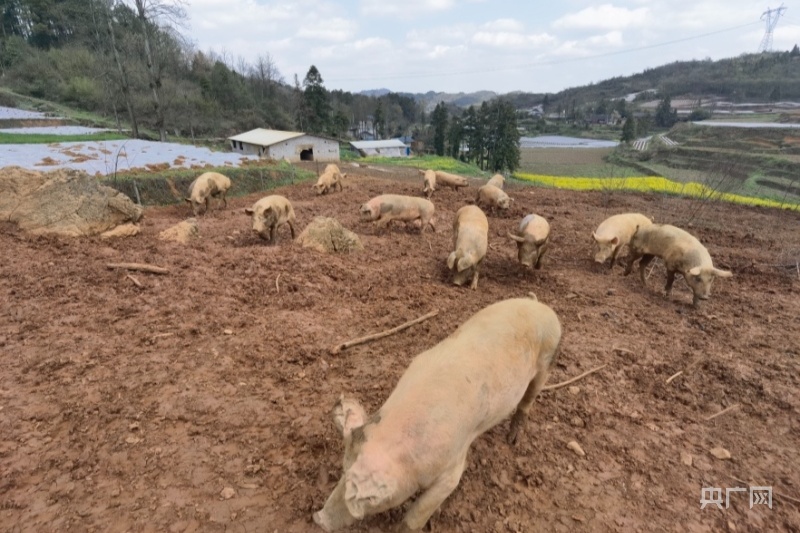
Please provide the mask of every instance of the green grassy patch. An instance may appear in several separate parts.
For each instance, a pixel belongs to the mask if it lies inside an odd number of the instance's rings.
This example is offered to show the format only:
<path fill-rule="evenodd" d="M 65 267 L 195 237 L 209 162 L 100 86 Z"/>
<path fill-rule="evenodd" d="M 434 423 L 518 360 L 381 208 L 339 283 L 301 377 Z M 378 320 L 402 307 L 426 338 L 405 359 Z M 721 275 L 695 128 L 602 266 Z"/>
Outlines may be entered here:
<path fill-rule="evenodd" d="M 183 202 L 183 198 L 188 194 L 188 186 L 203 172 L 218 172 L 230 178 L 233 185 L 227 196 L 242 196 L 260 191 L 266 191 L 277 187 L 315 180 L 316 174 L 283 162 L 275 164 L 252 165 L 243 167 L 223 167 L 198 169 L 169 169 L 158 172 L 140 172 L 124 173 L 104 178 L 103 182 L 127 195 L 135 201 L 139 201 L 144 205 L 165 205 Z"/>
<path fill-rule="evenodd" d="M 435 170 L 439 170 L 464 176 L 481 177 L 488 177 L 491 173 L 480 170 L 477 166 L 447 157 L 425 155 L 420 156 L 401 158 L 391 158 L 372 156 L 361 158 L 356 160 L 357 162 L 387 166 L 396 166 L 417 168 L 424 170 L 428 169 Z"/>
<path fill-rule="evenodd" d="M 640 171 L 626 166 L 607 162 L 606 158 L 614 149 L 610 148 L 525 148 L 521 150 L 520 168 L 518 172 L 554 176 L 607 177 L 625 177 L 642 175 Z"/>
<path fill-rule="evenodd" d="M 50 144 L 66 142 L 86 142 L 99 141 L 122 140 L 130 138 L 125 135 L 114 132 L 100 132 L 92 134 L 72 135 L 40 134 L 8 133 L 0 133 L 0 144 Z"/>

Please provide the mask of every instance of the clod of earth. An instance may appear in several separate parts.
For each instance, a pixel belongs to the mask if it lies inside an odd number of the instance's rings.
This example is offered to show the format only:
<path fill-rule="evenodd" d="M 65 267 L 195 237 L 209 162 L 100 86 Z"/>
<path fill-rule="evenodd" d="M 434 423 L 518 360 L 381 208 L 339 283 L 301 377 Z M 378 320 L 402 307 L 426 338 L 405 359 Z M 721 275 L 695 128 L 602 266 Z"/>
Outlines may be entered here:
<path fill-rule="evenodd" d="M 312 221 L 303 231 L 296 240 L 304 247 L 313 249 L 323 253 L 336 253 L 358 251 L 363 250 L 363 245 L 359 237 L 354 233 L 341 225 L 336 219 L 327 217 L 316 217 Z"/>

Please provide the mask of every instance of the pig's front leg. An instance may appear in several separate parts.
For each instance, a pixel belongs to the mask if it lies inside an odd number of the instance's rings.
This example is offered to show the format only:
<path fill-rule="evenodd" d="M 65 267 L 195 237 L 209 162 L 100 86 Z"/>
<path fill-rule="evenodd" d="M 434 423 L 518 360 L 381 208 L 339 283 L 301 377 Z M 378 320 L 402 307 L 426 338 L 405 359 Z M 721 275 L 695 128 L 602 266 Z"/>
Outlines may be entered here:
<path fill-rule="evenodd" d="M 478 285 L 479 273 L 478 265 L 476 264 L 473 268 L 474 273 L 472 278 L 471 287 L 472 290 L 476 290 Z"/>
<path fill-rule="evenodd" d="M 650 254 L 644 254 L 639 262 L 639 269 L 640 277 L 642 285 L 646 286 L 645 270 L 648 264 L 656 257 Z"/>
<path fill-rule="evenodd" d="M 466 449 L 454 466 L 440 475 L 437 479 L 424 493 L 419 496 L 409 508 L 402 523 L 398 529 L 400 533 L 414 532 L 422 529 L 435 511 L 439 508 L 444 501 L 457 487 L 465 467 L 466 459 Z"/>

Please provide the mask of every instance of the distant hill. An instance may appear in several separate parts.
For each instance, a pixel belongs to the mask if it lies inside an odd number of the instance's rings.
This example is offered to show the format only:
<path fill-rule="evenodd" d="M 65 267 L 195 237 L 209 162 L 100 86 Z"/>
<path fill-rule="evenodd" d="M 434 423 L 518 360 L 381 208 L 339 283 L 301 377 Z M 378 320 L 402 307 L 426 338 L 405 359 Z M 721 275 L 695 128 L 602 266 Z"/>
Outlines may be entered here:
<path fill-rule="evenodd" d="M 423 105 L 426 112 L 432 111 L 438 103 L 443 102 L 447 104 L 462 108 L 467 108 L 473 105 L 478 106 L 485 101 L 491 100 L 499 96 L 498 93 L 491 91 L 481 91 L 470 93 L 458 92 L 460 93 L 450 93 L 429 91 L 425 93 L 406 93 L 402 92 L 397 94 L 411 97 L 416 101 Z M 377 97 L 384 96 L 393 91 L 383 88 L 361 91 L 359 94 L 366 96 Z"/>

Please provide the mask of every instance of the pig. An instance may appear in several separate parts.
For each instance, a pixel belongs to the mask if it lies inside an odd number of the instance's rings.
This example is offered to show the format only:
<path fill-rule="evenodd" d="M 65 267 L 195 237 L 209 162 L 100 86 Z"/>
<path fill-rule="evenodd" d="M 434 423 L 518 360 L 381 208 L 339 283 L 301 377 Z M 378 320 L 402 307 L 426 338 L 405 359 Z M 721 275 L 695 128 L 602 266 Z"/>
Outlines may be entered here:
<path fill-rule="evenodd" d="M 341 173 L 330 171 L 326 167 L 326 171 L 321 175 L 319 177 L 315 185 L 312 186 L 318 195 L 324 194 L 330 191 L 342 190 L 341 178 L 344 176 L 340 174 Z M 328 165 L 332 167 L 336 165 Z"/>
<path fill-rule="evenodd" d="M 509 232 L 508 236 L 517 243 L 518 251 L 518 259 L 521 264 L 526 267 L 532 267 L 538 270 L 542 265 L 542 259 L 548 248 L 550 228 L 549 224 L 544 217 L 534 214 L 529 214 L 522 219 L 516 233 Z"/>
<path fill-rule="evenodd" d="M 453 227 L 453 245 L 455 249 L 449 256 L 447 260 L 448 269 L 453 271 L 453 283 L 459 286 L 463 285 L 471 277 L 471 289 L 476 290 L 478 282 L 480 265 L 487 252 L 488 244 L 488 220 L 480 208 L 468 205 L 461 208 L 457 211 Z"/>
<path fill-rule="evenodd" d="M 284 224 L 288 224 L 290 228 L 292 240 L 295 238 L 295 228 L 296 218 L 292 205 L 288 199 L 279 195 L 271 195 L 260 199 L 251 207 L 244 210 L 246 214 L 252 216 L 252 229 L 263 239 L 267 240 L 269 244 L 273 244 L 276 239 L 276 232 L 278 228 Z"/>
<path fill-rule="evenodd" d="M 496 174 L 490 178 L 486 183 L 492 185 L 500 189 L 504 189 L 505 177 L 501 174 Z"/>
<path fill-rule="evenodd" d="M 490 210 L 494 211 L 496 209 L 506 210 L 510 208 L 510 205 L 513 200 L 506 193 L 496 186 L 490 184 L 486 184 L 479 188 L 476 200 L 477 205 L 484 205 L 488 206 Z"/>
<path fill-rule="evenodd" d="M 197 177 L 189 186 L 189 197 L 185 198 L 185 201 L 191 204 L 194 216 L 203 215 L 208 210 L 210 197 L 219 198 L 223 202 L 225 209 L 227 205 L 226 195 L 231 186 L 231 182 L 229 178 L 219 173 L 213 172 L 206 172 Z"/>
<path fill-rule="evenodd" d="M 461 187 L 467 187 L 469 184 L 467 178 L 454 174 L 437 170 L 435 172 L 437 184 L 453 188 L 455 190 Z"/>
<path fill-rule="evenodd" d="M 598 250 L 595 256 L 595 262 L 602 264 L 610 257 L 611 259 L 609 269 L 613 269 L 617 257 L 622 247 L 628 244 L 637 227 L 644 227 L 653 223 L 650 218 L 638 213 L 625 213 L 612 216 L 603 221 L 598 227 L 596 231 L 591 234 L 598 246 Z"/>
<path fill-rule="evenodd" d="M 423 233 L 428 225 L 435 231 L 433 216 L 434 212 L 434 205 L 431 201 L 422 198 L 399 195 L 388 194 L 375 197 L 360 207 L 360 214 L 363 221 L 376 221 L 376 226 L 385 229 L 392 220 L 397 220 L 407 222 L 421 221 L 420 233 Z"/>
<path fill-rule="evenodd" d="M 676 273 L 680 273 L 693 293 L 693 306 L 697 307 L 700 301 L 709 299 L 712 282 L 717 277 L 727 278 L 732 277 L 732 273 L 714 267 L 709 253 L 699 240 L 687 232 L 674 226 L 665 224 L 650 224 L 637 227 L 629 243 L 630 250 L 624 275 L 630 275 L 634 261 L 639 260 L 639 268 L 642 284 L 646 286 L 645 269 L 655 256 L 663 259 L 667 272 L 667 280 L 665 288 L 665 297 L 669 298 Z"/>
<path fill-rule="evenodd" d="M 518 440 L 534 400 L 544 385 L 557 355 L 561 337 L 561 325 L 555 312 L 544 304 L 528 298 L 517 298 L 497 302 L 479 311 L 442 342 L 415 357 L 388 398 L 377 412 L 369 416 L 355 399 L 341 397 L 332 412 L 334 423 L 344 438 L 343 474 L 321 510 L 313 514 L 313 521 L 328 533 L 351 525 L 358 520 L 399 506 L 416 493 L 423 491 L 408 508 L 399 531 L 419 531 L 460 482 L 469 449 L 475 439 L 515 411 L 506 440 L 512 445 Z"/>
<path fill-rule="evenodd" d="M 423 182 L 423 192 L 427 198 L 430 198 L 436 189 L 436 175 L 434 171 L 430 170 L 426 170 L 424 173 Z"/>

